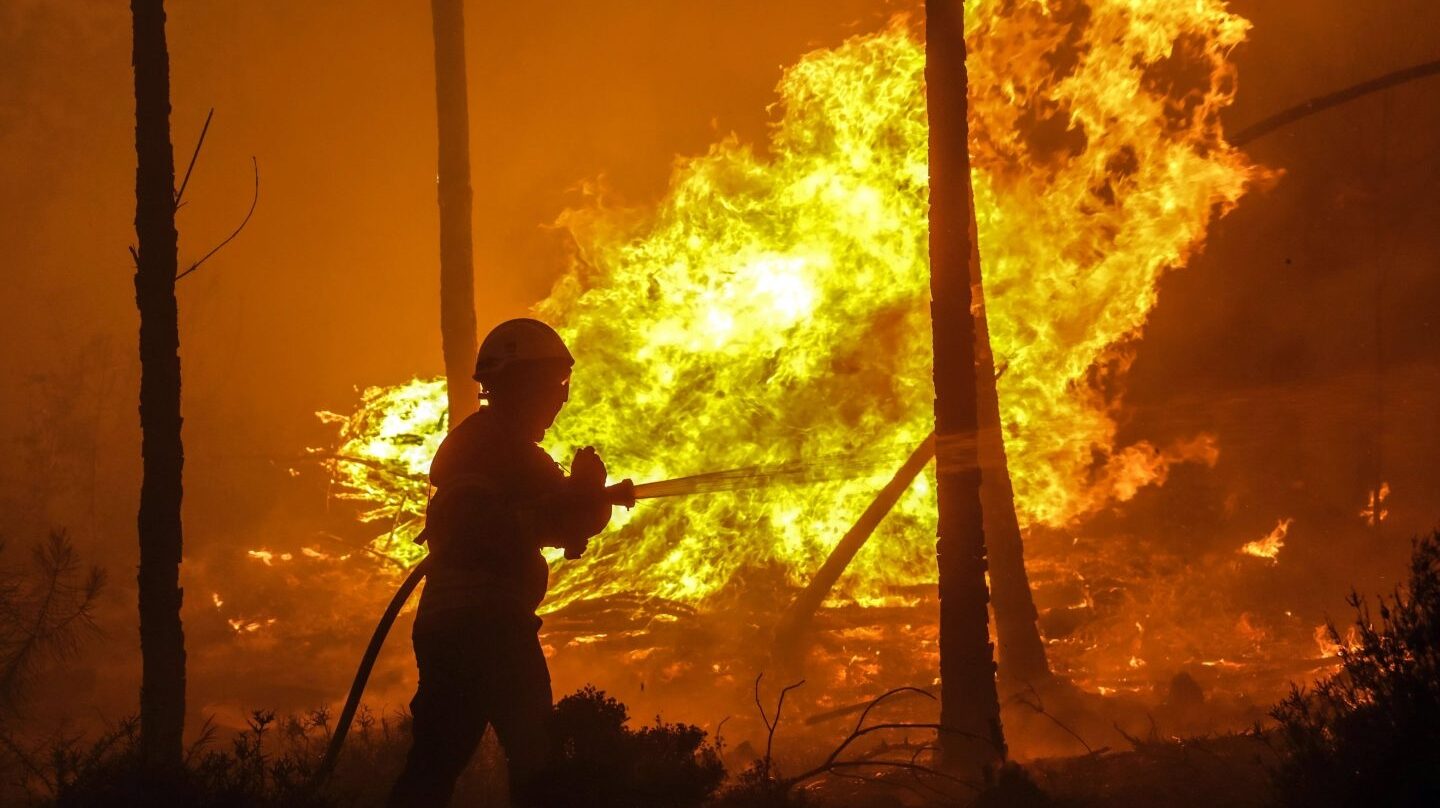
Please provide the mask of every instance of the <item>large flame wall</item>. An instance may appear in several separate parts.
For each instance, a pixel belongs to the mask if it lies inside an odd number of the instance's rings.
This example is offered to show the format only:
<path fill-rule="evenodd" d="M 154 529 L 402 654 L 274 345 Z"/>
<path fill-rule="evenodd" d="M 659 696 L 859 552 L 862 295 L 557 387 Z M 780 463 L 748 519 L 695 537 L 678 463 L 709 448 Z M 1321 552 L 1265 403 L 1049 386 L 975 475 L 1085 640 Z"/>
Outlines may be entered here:
<path fill-rule="evenodd" d="M 848 468 L 847 478 L 646 503 L 617 520 L 584 560 L 554 562 L 551 606 L 626 591 L 698 603 L 745 567 L 761 566 L 803 582 L 931 424 L 931 396 L 926 239 L 926 128 L 921 37 L 904 22 L 803 57 L 781 78 L 773 136 L 760 148 L 726 138 L 701 156 L 677 161 L 669 193 L 650 211 L 612 209 L 602 197 L 560 219 L 575 239 L 577 260 L 537 311 L 562 330 L 578 359 L 570 402 L 546 444 L 562 460 L 583 443 L 599 446 L 615 477 L 658 479 L 705 471 L 809 459 Z M 1008 451 L 1022 523 L 1063 525 L 1164 478 L 1169 462 L 1214 456 L 1204 439 L 1180 447 L 1117 446 L 1114 417 L 1128 352 L 1155 301 L 1157 280 L 1199 245 L 1211 218 L 1235 205 L 1255 171 L 1223 141 L 1217 117 L 1236 87 L 1225 53 L 1243 39 L 1247 25 L 1216 0 L 968 3 L 975 191 L 987 304 Z M 443 432 L 443 382 L 418 381 L 367 391 L 361 410 L 343 420 L 341 460 L 334 465 L 343 487 L 386 526 L 377 549 L 407 562 L 422 552 L 411 543 L 425 504 L 424 472 Z M 933 575 L 933 495 L 928 479 L 915 484 L 845 576 L 840 596 L 870 603 L 887 600 Z"/>

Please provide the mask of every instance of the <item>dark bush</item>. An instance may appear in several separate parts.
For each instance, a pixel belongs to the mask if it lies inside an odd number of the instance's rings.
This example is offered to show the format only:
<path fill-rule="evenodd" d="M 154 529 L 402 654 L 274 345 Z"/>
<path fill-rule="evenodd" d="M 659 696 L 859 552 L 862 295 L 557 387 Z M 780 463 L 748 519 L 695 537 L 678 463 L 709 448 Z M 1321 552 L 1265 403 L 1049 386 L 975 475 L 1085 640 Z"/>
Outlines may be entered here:
<path fill-rule="evenodd" d="M 545 805 L 560 808 L 619 808 L 633 806 L 676 808 L 699 805 L 713 794 L 726 775 L 716 747 L 706 742 L 706 732 L 692 725 L 666 723 L 657 718 L 655 724 L 634 731 L 627 727 L 628 712 L 624 704 L 589 686 L 560 700 L 555 709 L 553 729 L 557 745 L 556 760 L 544 779 L 541 794 Z"/>
<path fill-rule="evenodd" d="M 329 716 L 324 710 L 277 719 L 271 711 L 254 711 L 245 728 L 226 744 L 215 743 L 215 732 L 207 728 L 186 754 L 184 768 L 160 779 L 146 778 L 141 770 L 138 721 L 130 717 L 90 742 L 67 736 L 26 747 L 10 736 L 0 734 L 0 757 L 18 774 L 8 790 L 0 789 L 0 804 L 52 805 L 67 808 L 124 805 L 182 805 L 200 808 L 313 808 L 375 805 L 384 799 L 409 745 L 409 716 L 379 717 L 362 707 L 334 775 L 325 786 L 317 788 L 312 779 L 330 736 Z"/>
<path fill-rule="evenodd" d="M 317 808 L 379 804 L 391 786 L 409 745 L 408 717 L 378 719 L 362 708 L 333 777 L 318 789 L 312 779 L 330 736 L 329 716 L 323 711 L 277 720 L 273 712 L 257 711 L 249 718 L 249 726 L 228 744 L 212 746 L 213 733 L 207 732 L 191 749 L 184 768 L 161 781 L 146 780 L 140 766 L 138 722 L 130 718 L 93 742 L 64 737 L 40 748 L 27 750 L 0 732 L 0 757 L 13 757 L 12 766 L 24 773 L 17 802 L 72 808 L 120 805 L 182 805 L 200 808 Z M 654 725 L 630 730 L 626 706 L 590 686 L 561 700 L 554 710 L 557 759 L 543 779 L 542 797 L 546 806 L 598 808 L 690 808 L 710 799 L 726 775 L 717 749 L 697 726 L 656 721 Z M 463 777 L 457 800 L 485 797 L 493 783 L 467 781 L 486 778 L 486 772 L 474 767 Z"/>
<path fill-rule="evenodd" d="M 138 724 L 132 717 L 88 746 L 65 740 L 50 747 L 42 760 L 33 760 L 27 767 L 42 787 L 30 795 L 34 804 L 52 804 L 61 808 L 82 808 L 123 805 L 183 805 L 201 808 L 240 808 L 244 806 L 276 806 L 316 808 L 332 805 L 333 801 L 315 792 L 309 783 L 315 758 L 307 748 L 316 736 L 323 718 L 287 719 L 277 725 L 274 712 L 254 711 L 248 721 L 248 728 L 234 738 L 229 749 L 205 749 L 211 736 L 209 732 L 191 749 L 183 769 L 159 780 L 145 776 L 141 766 Z M 272 740 L 278 727 L 282 738 Z"/>
<path fill-rule="evenodd" d="M 743 771 L 718 795 L 712 804 L 712 808 L 804 808 L 808 803 L 805 791 L 793 787 L 793 782 L 777 777 L 772 762 L 761 759 Z"/>
<path fill-rule="evenodd" d="M 1007 762 L 1001 766 L 995 775 L 994 782 L 989 784 L 977 797 L 971 808 L 1054 808 L 1063 804 L 1051 797 L 1035 783 L 1027 770 L 1015 763 Z"/>
<path fill-rule="evenodd" d="M 1415 541 L 1407 586 L 1378 601 L 1379 623 L 1373 621 L 1368 601 L 1353 593 L 1348 600 L 1355 611 L 1354 630 L 1343 637 L 1333 624 L 1328 629 L 1332 640 L 1339 647 L 1340 671 L 1308 690 L 1298 687 L 1271 712 L 1278 721 L 1285 754 L 1275 776 L 1283 803 L 1295 806 L 1440 806 L 1440 531 Z"/>

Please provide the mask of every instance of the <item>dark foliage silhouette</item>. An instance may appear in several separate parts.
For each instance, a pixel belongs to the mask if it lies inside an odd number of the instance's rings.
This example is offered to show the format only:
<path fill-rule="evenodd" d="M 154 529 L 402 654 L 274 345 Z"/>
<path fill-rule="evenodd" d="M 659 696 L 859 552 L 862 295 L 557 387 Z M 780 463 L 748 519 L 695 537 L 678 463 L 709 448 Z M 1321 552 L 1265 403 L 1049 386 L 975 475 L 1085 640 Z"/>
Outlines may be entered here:
<path fill-rule="evenodd" d="M 18 710 L 24 687 L 45 660 L 64 659 L 74 652 L 85 635 L 94 631 L 93 613 L 97 598 L 105 582 L 105 573 L 98 567 L 84 568 L 65 531 L 53 531 L 46 541 L 39 542 L 32 548 L 30 564 L 25 569 L 0 571 L 0 726 L 4 726 L 4 716 Z M 5 545 L 0 541 L 0 554 Z"/>
<path fill-rule="evenodd" d="M 1353 592 L 1348 600 L 1355 611 L 1354 627 L 1343 635 L 1332 623 L 1327 629 L 1338 649 L 1341 669 L 1309 690 L 1297 687 L 1273 710 L 1286 755 L 1275 776 L 1284 803 L 1293 806 L 1440 805 L 1440 533 L 1415 540 L 1407 585 L 1377 602 L 1379 621 L 1373 619 L 1370 602 Z"/>
<path fill-rule="evenodd" d="M 540 796 L 546 806 L 600 808 L 639 805 L 669 808 L 700 805 L 716 791 L 726 775 L 716 746 L 707 742 L 706 732 L 692 725 L 666 723 L 657 717 L 655 724 L 634 730 L 626 726 L 629 716 L 625 705 L 590 685 L 560 700 L 555 709 L 553 729 L 557 745 L 556 758 Z"/>

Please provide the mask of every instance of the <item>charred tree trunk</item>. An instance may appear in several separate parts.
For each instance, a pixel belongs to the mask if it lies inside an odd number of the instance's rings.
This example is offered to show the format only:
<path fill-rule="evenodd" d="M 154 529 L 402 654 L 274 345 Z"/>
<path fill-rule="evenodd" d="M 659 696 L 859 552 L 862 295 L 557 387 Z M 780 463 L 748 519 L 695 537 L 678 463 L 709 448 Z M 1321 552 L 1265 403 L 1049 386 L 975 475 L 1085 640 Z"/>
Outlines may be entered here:
<path fill-rule="evenodd" d="M 1038 630 L 1036 611 L 1024 562 L 1024 550 L 1009 471 L 999 405 L 996 368 L 988 330 L 972 188 L 969 198 L 971 256 L 969 277 L 974 298 L 976 367 L 979 430 L 978 449 L 982 477 L 981 498 L 998 647 L 998 666 L 1002 681 L 1039 685 L 1051 676 L 1045 649 Z"/>
<path fill-rule="evenodd" d="M 994 647 L 990 644 L 985 546 L 980 495 L 981 481 L 975 438 L 978 428 L 974 319 L 968 266 L 971 258 L 966 56 L 962 0 L 926 0 L 926 82 L 929 123 L 930 212 L 929 219 L 934 364 L 938 514 L 937 547 L 940 605 L 941 731 L 939 740 L 944 765 L 954 769 L 978 769 L 1003 759 L 1005 751 L 995 678 Z"/>
<path fill-rule="evenodd" d="M 477 387 L 472 377 L 477 348 L 472 239 L 472 191 L 470 181 L 468 111 L 463 0 L 432 0 L 438 131 L 438 199 L 440 215 L 440 284 L 442 349 L 447 381 L 448 425 L 452 428 L 478 408 Z"/>
<path fill-rule="evenodd" d="M 169 122 L 170 109 L 169 70 L 163 0 L 132 0 L 137 169 L 135 226 L 137 235 L 135 287 L 140 323 L 140 418 L 142 433 L 143 478 L 138 519 L 140 558 L 138 577 L 142 671 L 140 718 L 142 755 L 147 770 L 158 774 L 181 766 L 185 700 L 185 648 L 180 613 L 182 597 L 178 574 L 182 551 L 181 503 L 183 455 L 180 402 L 181 389 L 177 305 L 174 288 L 177 271 L 174 171 Z"/>

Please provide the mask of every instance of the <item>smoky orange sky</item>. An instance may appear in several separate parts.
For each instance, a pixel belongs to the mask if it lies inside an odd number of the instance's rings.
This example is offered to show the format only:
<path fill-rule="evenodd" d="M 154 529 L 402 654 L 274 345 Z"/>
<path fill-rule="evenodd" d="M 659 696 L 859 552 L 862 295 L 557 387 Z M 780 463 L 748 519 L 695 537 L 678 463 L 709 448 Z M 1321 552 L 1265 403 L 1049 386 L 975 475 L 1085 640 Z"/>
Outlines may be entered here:
<path fill-rule="evenodd" d="M 429 3 L 419 2 L 169 2 L 173 147 L 182 173 L 209 108 L 216 113 L 178 217 L 182 267 L 225 238 L 250 206 L 253 155 L 260 173 L 260 200 L 248 229 L 178 288 L 184 386 L 186 583 L 193 712 L 252 706 L 301 708 L 340 697 L 363 639 L 389 591 L 355 593 L 283 572 L 264 584 L 246 550 L 301 535 L 343 531 L 344 514 L 328 513 L 322 476 L 290 473 L 333 434 L 313 413 L 354 407 L 358 388 L 440 373 L 435 111 Z M 1180 552 L 1198 555 L 1260 536 L 1282 517 L 1297 519 L 1273 584 L 1300 609 L 1339 612 L 1349 583 L 1376 589 L 1394 584 L 1411 535 L 1440 521 L 1440 79 L 1427 79 L 1320 115 L 1246 147 L 1255 160 L 1284 173 L 1212 227 L 1204 252 L 1165 279 L 1121 402 L 1122 438 L 1165 442 L 1203 430 L 1217 434 L 1222 457 L 1215 468 L 1179 468 L 1168 483 L 1076 530 L 1161 534 Z M 39 689 L 41 700 L 69 691 L 75 711 L 131 712 L 139 664 L 133 600 L 139 475 L 136 334 L 132 279 L 134 150 L 129 15 L 123 3 L 11 0 L 0 7 L 0 347 L 0 533 L 13 547 L 68 527 L 84 555 L 112 572 L 100 641 Z M 919 13 L 920 3 L 865 0 L 546 2 L 467 4 L 477 314 L 482 330 L 540 300 L 567 263 L 565 234 L 549 225 L 596 180 L 623 202 L 643 205 L 663 193 L 675 156 L 697 154 L 727 134 L 761 145 L 779 72 L 803 53 L 885 25 L 895 13 Z M 1256 26 L 1236 55 L 1241 89 L 1225 120 L 1231 132 L 1301 100 L 1440 55 L 1440 6 L 1428 0 L 1238 0 L 1230 5 Z M 290 649 L 253 643 L 237 664 L 234 633 L 209 607 L 220 588 L 225 598 L 284 621 L 300 606 L 350 626 L 344 637 L 304 636 Z M 1391 518 L 1376 532 L 1355 518 L 1369 486 L 1382 477 L 1392 485 Z M 377 684 L 402 692 L 405 655 L 392 639 L 395 670 Z"/>

